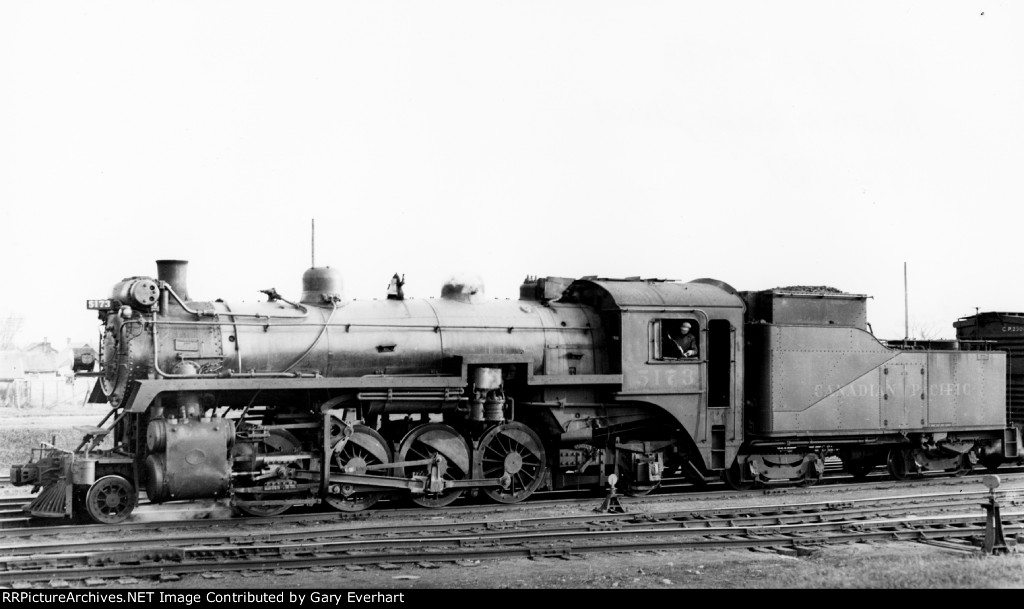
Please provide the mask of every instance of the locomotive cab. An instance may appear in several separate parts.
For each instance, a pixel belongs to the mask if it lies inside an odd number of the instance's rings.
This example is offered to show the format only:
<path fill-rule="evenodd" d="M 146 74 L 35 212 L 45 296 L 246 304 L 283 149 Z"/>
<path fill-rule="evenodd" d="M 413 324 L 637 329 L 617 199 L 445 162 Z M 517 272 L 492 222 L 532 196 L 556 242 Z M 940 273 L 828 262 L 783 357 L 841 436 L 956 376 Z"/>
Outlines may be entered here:
<path fill-rule="evenodd" d="M 622 280 L 587 278 L 574 283 L 563 300 L 583 303 L 602 313 L 605 325 L 618 329 L 618 336 L 613 336 L 614 347 L 610 349 L 614 367 L 622 373 L 622 385 L 612 398 L 620 408 L 635 407 L 651 421 L 645 432 L 650 435 L 622 443 L 638 462 L 654 462 L 658 469 L 676 470 L 698 483 L 722 471 L 734 458 L 743 442 L 742 413 L 743 390 L 738 381 L 743 375 L 743 301 L 729 285 L 707 278 L 684 283 L 655 280 Z M 684 325 L 695 340 L 690 354 L 683 354 L 674 343 Z"/>

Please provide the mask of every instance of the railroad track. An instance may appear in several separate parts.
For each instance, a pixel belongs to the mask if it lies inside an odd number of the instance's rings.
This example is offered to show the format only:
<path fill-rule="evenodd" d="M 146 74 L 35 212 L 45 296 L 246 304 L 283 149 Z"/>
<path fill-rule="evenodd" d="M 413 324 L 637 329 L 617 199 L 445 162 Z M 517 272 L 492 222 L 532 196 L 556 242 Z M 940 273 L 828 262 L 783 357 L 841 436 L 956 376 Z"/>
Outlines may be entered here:
<path fill-rule="evenodd" d="M 591 492 L 558 491 L 551 493 L 536 493 L 531 499 L 519 504 L 500 505 L 483 501 L 452 505 L 441 510 L 402 507 L 405 503 L 399 500 L 383 501 L 374 509 L 361 512 L 339 512 L 319 506 L 296 508 L 287 514 L 273 517 L 247 517 L 233 516 L 234 511 L 225 500 L 183 503 L 153 504 L 143 503 L 129 521 L 117 525 L 117 530 L 131 530 L 165 528 L 201 528 L 216 525 L 246 526 L 298 522 L 345 522 L 369 520 L 436 517 L 440 515 L 466 517 L 476 514 L 500 514 L 504 517 L 551 507 L 599 504 L 604 496 Z M 961 488 L 982 476 L 982 471 L 959 477 L 936 475 L 905 481 L 895 481 L 881 471 L 864 482 L 852 482 L 849 476 L 837 475 L 813 487 L 772 485 L 748 491 L 729 490 L 723 483 L 713 483 L 701 487 L 669 481 L 653 493 L 640 497 L 621 497 L 620 501 L 627 505 L 641 503 L 645 506 L 682 501 L 714 500 L 772 495 L 803 496 L 831 492 L 839 493 L 851 490 L 868 490 L 917 489 L 935 486 Z M 43 519 L 30 517 L 20 509 L 33 497 L 0 498 L 0 529 L 7 535 L 32 535 L 53 532 L 82 533 L 104 528 L 108 525 L 73 525 L 62 519 Z M 1024 467 L 1000 474 L 1004 484 L 1024 483 Z"/>
<path fill-rule="evenodd" d="M 950 544 L 949 540 L 983 536 L 985 519 L 980 506 L 986 491 L 910 495 L 841 502 L 818 502 L 631 514 L 592 514 L 493 521 L 418 523 L 401 526 L 349 526 L 326 525 L 272 532 L 182 534 L 124 539 L 121 533 L 102 529 L 99 537 L 77 541 L 38 541 L 0 546 L 0 584 L 56 579 L 111 578 L 169 573 L 184 574 L 211 570 L 228 571 L 291 568 L 326 568 L 350 565 L 395 564 L 418 562 L 454 562 L 518 556 L 565 556 L 590 552 L 614 552 L 658 549 L 785 546 L 791 547 L 883 539 L 902 539 Z M 1006 534 L 1024 533 L 1024 510 L 1010 509 L 1002 511 Z M 1000 501 L 1005 507 L 1014 502 L 1018 492 L 1001 493 Z"/>

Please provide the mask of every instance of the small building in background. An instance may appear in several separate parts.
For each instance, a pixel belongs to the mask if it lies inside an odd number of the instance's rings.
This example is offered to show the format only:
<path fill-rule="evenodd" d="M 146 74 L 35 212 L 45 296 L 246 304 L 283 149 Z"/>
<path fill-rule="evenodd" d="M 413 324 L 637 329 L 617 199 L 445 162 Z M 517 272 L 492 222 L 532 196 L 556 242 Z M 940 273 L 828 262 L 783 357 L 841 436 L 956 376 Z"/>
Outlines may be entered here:
<path fill-rule="evenodd" d="M 49 375 L 53 376 L 60 375 L 66 376 L 71 373 L 74 360 L 74 354 L 69 338 L 64 348 L 60 349 L 56 348 L 45 338 L 42 342 L 31 344 L 23 350 L 25 371 L 26 375 Z"/>
<path fill-rule="evenodd" d="M 69 338 L 61 349 L 56 347 L 45 339 L 41 342 L 31 344 L 23 349 L 0 351 L 0 407 L 24 408 L 29 407 L 50 408 L 76 406 L 83 404 L 93 379 L 76 377 L 76 364 L 85 372 L 92 372 L 96 362 L 96 350 L 87 344 L 73 347 Z M 81 354 L 76 362 L 77 353 Z"/>

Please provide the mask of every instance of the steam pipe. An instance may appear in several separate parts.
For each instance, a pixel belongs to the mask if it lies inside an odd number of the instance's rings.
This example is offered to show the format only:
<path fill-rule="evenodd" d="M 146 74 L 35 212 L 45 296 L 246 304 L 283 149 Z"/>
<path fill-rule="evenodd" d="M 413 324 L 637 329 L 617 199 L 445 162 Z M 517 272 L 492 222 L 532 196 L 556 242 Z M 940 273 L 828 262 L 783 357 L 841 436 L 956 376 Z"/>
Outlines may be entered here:
<path fill-rule="evenodd" d="M 165 282 L 162 287 L 168 291 L 174 298 L 177 303 L 188 313 L 201 317 L 218 317 L 221 315 L 214 310 L 200 311 L 192 308 L 187 305 L 181 296 L 176 292 L 171 284 Z M 235 313 L 224 313 L 227 315 L 242 317 L 295 319 L 293 316 L 278 316 L 261 314 L 257 313 L 253 314 L 249 313 Z M 308 309 L 301 305 L 296 304 L 282 298 L 280 299 L 303 312 L 303 317 L 308 316 Z M 191 322 L 177 322 L 180 323 L 193 323 Z M 161 322 L 164 323 L 175 323 L 173 322 Z"/>

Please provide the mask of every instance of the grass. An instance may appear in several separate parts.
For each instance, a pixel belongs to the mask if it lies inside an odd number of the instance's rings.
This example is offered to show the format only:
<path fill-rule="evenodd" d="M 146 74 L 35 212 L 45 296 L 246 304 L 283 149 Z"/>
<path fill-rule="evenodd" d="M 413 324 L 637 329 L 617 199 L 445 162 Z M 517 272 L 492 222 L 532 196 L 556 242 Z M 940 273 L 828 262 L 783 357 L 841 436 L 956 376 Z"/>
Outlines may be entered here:
<path fill-rule="evenodd" d="M 1001 556 L 993 556 L 947 553 L 928 553 L 916 555 L 910 550 L 919 546 L 911 541 L 897 544 L 876 545 L 877 551 L 869 554 L 839 557 L 821 561 L 797 561 L 799 566 L 777 573 L 771 586 L 783 588 L 832 588 L 931 589 L 994 588 L 1019 588 L 1024 586 L 1024 554 L 1017 553 Z"/>
<path fill-rule="evenodd" d="M 39 448 L 41 442 L 51 443 L 60 448 L 71 450 L 77 447 L 82 438 L 82 434 L 73 428 L 77 425 L 83 425 L 83 419 L 88 419 L 90 425 L 98 424 L 108 410 L 104 407 L 47 408 L 25 409 L 4 408 L 0 410 L 0 472 L 6 473 L 12 464 L 22 464 L 28 462 L 32 449 Z"/>
<path fill-rule="evenodd" d="M 83 435 L 70 428 L 36 428 L 27 428 L 0 429 L 0 471 L 7 472 L 11 465 L 27 463 L 31 454 L 31 449 L 38 448 L 41 442 L 49 442 L 58 447 L 70 450 L 76 448 Z"/>

